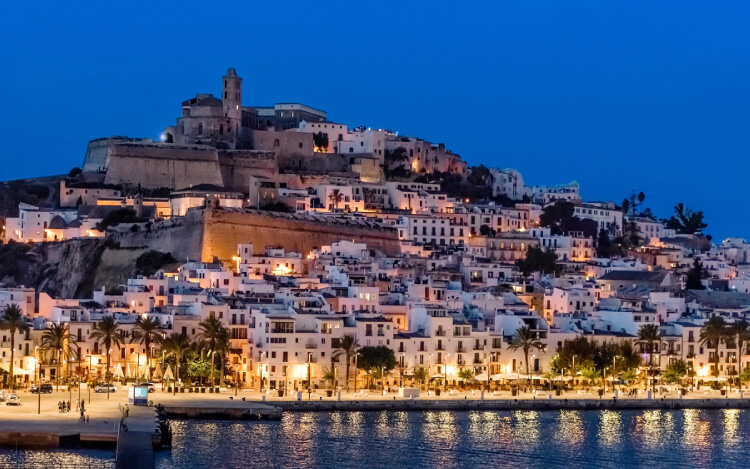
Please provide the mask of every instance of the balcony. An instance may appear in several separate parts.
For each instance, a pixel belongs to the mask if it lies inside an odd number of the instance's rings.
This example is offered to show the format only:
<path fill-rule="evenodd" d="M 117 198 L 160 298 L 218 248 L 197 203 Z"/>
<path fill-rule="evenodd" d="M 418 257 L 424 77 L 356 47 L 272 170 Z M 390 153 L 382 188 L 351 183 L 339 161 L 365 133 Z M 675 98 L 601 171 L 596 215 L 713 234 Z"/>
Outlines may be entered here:
<path fill-rule="evenodd" d="M 484 345 L 478 344 L 474 344 L 473 349 L 475 351 L 480 351 L 484 350 Z"/>
<path fill-rule="evenodd" d="M 436 336 L 441 337 L 445 337 L 446 335 L 446 331 L 441 329 L 438 329 L 435 333 Z"/>
<path fill-rule="evenodd" d="M 457 348 L 457 353 L 464 353 L 466 352 L 466 348 L 462 345 L 458 345 Z"/>
<path fill-rule="evenodd" d="M 473 364 L 478 365 L 483 363 L 481 359 L 476 358 L 473 360 Z"/>
<path fill-rule="evenodd" d="M 310 340 L 309 339 L 305 345 L 306 350 L 307 349 L 316 349 L 318 348 L 318 344 L 315 342 Z"/>
<path fill-rule="evenodd" d="M 445 351 L 446 349 L 444 345 L 440 344 L 435 347 L 435 350 L 440 351 Z"/>

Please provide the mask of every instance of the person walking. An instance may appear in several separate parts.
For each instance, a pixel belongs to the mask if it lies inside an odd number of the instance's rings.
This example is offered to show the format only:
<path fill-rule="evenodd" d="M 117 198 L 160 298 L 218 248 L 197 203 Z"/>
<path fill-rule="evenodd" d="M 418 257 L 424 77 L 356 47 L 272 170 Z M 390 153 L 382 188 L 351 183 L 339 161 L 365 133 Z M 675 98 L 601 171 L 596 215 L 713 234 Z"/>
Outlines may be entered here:
<path fill-rule="evenodd" d="M 125 416 L 128 417 L 129 415 L 129 404 L 126 404 L 125 407 Z"/>

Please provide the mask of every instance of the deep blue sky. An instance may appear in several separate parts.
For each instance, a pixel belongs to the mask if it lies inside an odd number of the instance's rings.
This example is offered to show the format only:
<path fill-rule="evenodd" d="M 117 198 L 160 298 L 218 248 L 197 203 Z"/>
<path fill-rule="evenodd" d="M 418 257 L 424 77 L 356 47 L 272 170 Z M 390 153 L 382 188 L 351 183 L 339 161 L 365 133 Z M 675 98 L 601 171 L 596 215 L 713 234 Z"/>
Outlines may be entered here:
<path fill-rule="evenodd" d="M 678 201 L 705 212 L 710 234 L 750 236 L 750 220 L 747 216 L 750 118 L 750 5 L 745 1 L 559 1 L 505 0 L 477 7 L 473 2 L 436 1 L 424 2 L 178 2 L 171 4 L 96 2 L 8 2 L 0 20 L 0 111 L 3 132 L 1 180 L 61 173 L 81 164 L 87 141 L 104 135 L 156 136 L 180 114 L 180 102 L 199 92 L 220 93 L 220 78 L 230 65 L 244 78 L 244 105 L 297 101 L 326 110 L 333 121 L 385 128 L 443 143 L 472 164 L 518 168 L 530 185 L 580 181 L 585 199 L 621 201 L 633 188 L 647 193 L 646 205 L 665 218 Z"/>

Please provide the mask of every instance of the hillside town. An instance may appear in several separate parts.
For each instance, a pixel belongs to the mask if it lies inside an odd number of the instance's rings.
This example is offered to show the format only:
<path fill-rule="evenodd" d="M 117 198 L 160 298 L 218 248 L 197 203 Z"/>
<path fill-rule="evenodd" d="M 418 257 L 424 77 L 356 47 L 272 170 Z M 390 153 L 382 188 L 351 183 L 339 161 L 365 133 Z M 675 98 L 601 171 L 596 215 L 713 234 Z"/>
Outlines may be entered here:
<path fill-rule="evenodd" d="M 712 240 L 702 213 L 675 201 L 674 212 L 661 219 L 645 206 L 646 193 L 611 194 L 617 201 L 585 200 L 578 182 L 528 186 L 519 170 L 470 166 L 444 145 L 388 130 L 330 122 L 325 111 L 295 102 L 251 107 L 242 104 L 242 80 L 231 67 L 222 79 L 222 95 L 200 94 L 183 102 L 179 119 L 164 129 L 159 140 L 108 136 L 90 141 L 83 164 L 50 185 L 10 182 L 23 197 L 4 220 L 2 249 L 44 250 L 49 271 L 66 267 L 73 246 L 95 246 L 99 256 L 136 252 L 137 256 L 118 282 L 98 282 L 99 274 L 73 288 L 52 288 L 50 282 L 29 285 L 15 269 L 0 270 L 1 366 L 5 387 L 27 387 L 34 383 L 159 381 L 172 391 L 196 384 L 287 394 L 295 391 L 415 388 L 434 393 L 473 388 L 512 393 L 533 388 L 628 388 L 650 394 L 669 387 L 726 393 L 749 381 L 750 245 L 745 239 Z M 103 270 L 99 261 L 72 270 Z"/>

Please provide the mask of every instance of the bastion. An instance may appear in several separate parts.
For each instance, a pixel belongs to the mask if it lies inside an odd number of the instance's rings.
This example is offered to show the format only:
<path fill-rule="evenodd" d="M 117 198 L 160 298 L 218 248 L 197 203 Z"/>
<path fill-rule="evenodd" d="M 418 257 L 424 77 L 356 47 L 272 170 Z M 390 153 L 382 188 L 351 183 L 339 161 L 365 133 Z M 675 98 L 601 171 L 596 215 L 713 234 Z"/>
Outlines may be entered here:
<path fill-rule="evenodd" d="M 186 216 L 156 223 L 151 228 L 150 232 L 125 233 L 112 233 L 112 239 L 123 247 L 146 247 L 163 252 L 169 252 L 180 261 L 188 259 L 209 262 L 216 258 L 231 265 L 236 254 L 237 245 L 241 243 L 252 243 L 259 254 L 268 246 L 276 246 L 292 252 L 298 252 L 305 256 L 315 249 L 342 240 L 353 240 L 364 243 L 371 249 L 377 250 L 389 256 L 396 256 L 401 253 L 396 229 L 382 226 L 372 222 L 245 209 L 190 209 Z"/>

